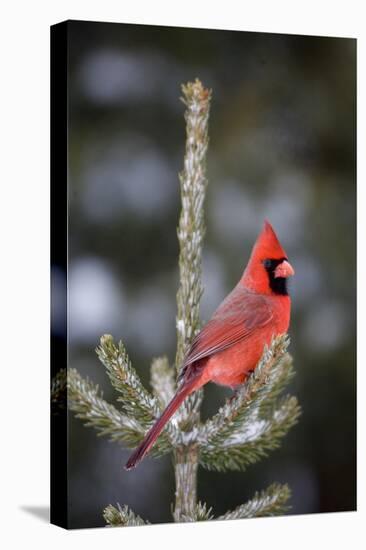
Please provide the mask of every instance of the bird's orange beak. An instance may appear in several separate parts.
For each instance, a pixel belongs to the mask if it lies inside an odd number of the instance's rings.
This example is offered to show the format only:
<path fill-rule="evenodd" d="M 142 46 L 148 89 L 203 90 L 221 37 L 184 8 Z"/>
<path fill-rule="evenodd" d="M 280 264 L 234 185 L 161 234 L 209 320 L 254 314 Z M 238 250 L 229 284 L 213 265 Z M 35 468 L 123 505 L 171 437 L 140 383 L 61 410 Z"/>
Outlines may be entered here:
<path fill-rule="evenodd" d="M 286 260 L 285 260 L 278 265 L 274 271 L 274 277 L 277 278 L 281 277 L 282 278 L 287 278 L 294 275 L 295 273 L 294 269 L 293 268 L 290 263 Z"/>

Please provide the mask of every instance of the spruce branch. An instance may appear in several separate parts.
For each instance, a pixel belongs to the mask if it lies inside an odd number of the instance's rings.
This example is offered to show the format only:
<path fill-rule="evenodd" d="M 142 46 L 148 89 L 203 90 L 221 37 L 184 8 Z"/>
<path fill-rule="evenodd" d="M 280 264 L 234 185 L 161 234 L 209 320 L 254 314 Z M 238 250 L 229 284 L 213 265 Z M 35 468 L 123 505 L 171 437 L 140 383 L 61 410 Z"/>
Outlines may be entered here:
<path fill-rule="evenodd" d="M 129 447 L 133 447 L 144 437 L 144 431 L 140 423 L 135 419 L 122 414 L 112 405 L 106 402 L 103 398 L 98 387 L 87 379 L 83 379 L 76 369 L 69 369 L 67 373 L 68 401 L 69 409 L 76 413 L 76 417 L 84 420 L 86 426 L 94 427 L 99 433 L 98 435 L 103 435 L 107 436 L 114 441 L 123 442 Z"/>
<path fill-rule="evenodd" d="M 117 503 L 117 508 L 112 505 L 108 505 L 103 512 L 103 516 L 108 526 L 114 527 L 137 526 L 146 525 L 150 523 L 144 520 L 139 516 L 134 513 L 127 505 L 121 506 Z"/>
<path fill-rule="evenodd" d="M 289 342 L 287 335 L 281 335 L 273 340 L 271 346 L 265 349 L 261 359 L 255 370 L 245 384 L 237 391 L 236 395 L 221 408 L 215 416 L 202 425 L 197 438 L 200 444 L 200 464 L 208 469 L 213 469 L 222 471 L 228 469 L 243 470 L 250 464 L 267 455 L 268 451 L 277 448 L 280 440 L 297 421 L 300 411 L 296 398 L 290 396 L 279 401 L 278 396 L 293 375 L 291 356 L 286 352 Z"/>
<path fill-rule="evenodd" d="M 267 420 L 255 420 L 246 426 L 242 431 L 238 430 L 228 437 L 226 441 L 212 446 L 207 450 L 204 445 L 201 447 L 200 464 L 207 469 L 219 471 L 234 470 L 244 471 L 250 465 L 267 456 L 269 451 L 279 448 L 281 440 L 296 423 L 300 414 L 300 408 L 295 397 L 288 396 L 282 400 L 278 408 L 274 412 L 272 418 Z"/>
<path fill-rule="evenodd" d="M 105 335 L 101 337 L 100 344 L 97 348 L 96 352 L 100 360 L 105 367 L 112 385 L 120 395 L 118 399 L 122 404 L 125 412 L 138 420 L 146 427 L 160 414 L 160 409 L 158 400 L 147 391 L 142 384 L 135 370 L 132 366 L 123 343 L 120 341 L 116 347 L 112 335 Z"/>
<path fill-rule="evenodd" d="M 212 511 L 212 507 L 208 508 L 206 503 L 198 502 L 194 508 L 191 514 L 189 515 L 185 513 L 181 515 L 181 521 L 185 522 L 208 521 L 214 519 Z"/>
<path fill-rule="evenodd" d="M 135 370 L 132 366 L 123 343 L 120 341 L 116 347 L 112 335 L 105 335 L 101 337 L 99 348 L 97 347 L 96 352 L 100 360 L 106 369 L 112 385 L 120 395 L 117 399 L 121 404 L 123 412 L 129 417 L 136 419 L 144 429 L 144 434 L 149 429 L 156 419 L 160 416 L 162 409 L 157 398 L 149 393 L 143 385 Z M 155 455 L 165 451 L 171 447 L 171 440 L 177 440 L 176 429 L 172 423 L 169 423 L 159 437 L 155 445 Z"/>
<path fill-rule="evenodd" d="M 283 514 L 291 508 L 287 503 L 291 495 L 291 492 L 287 484 L 282 485 L 274 483 L 264 490 L 254 494 L 253 498 L 233 510 L 215 518 L 213 514 L 212 508 L 208 508 L 207 504 L 199 502 L 195 507 L 190 515 L 184 514 L 181 518 L 182 521 L 189 522 L 213 520 L 224 520 L 241 519 L 257 517 L 265 517 Z"/>
<path fill-rule="evenodd" d="M 202 245 L 205 231 L 203 206 L 207 184 L 206 173 L 206 156 L 208 145 L 208 126 L 211 91 L 204 88 L 198 79 L 197 79 L 182 86 L 183 98 L 181 98 L 186 107 L 185 115 L 186 127 L 186 144 L 183 170 L 179 175 L 182 206 L 177 233 L 180 248 L 179 261 L 180 280 L 177 295 L 177 316 L 176 320 L 177 334 L 176 370 L 179 376 L 186 351 L 200 328 L 199 306 L 203 290 L 201 281 L 202 263 Z M 198 450 L 195 444 L 182 445 L 176 446 L 174 454 L 176 487 L 174 517 L 175 521 L 182 521 L 183 516 L 190 516 L 196 505 L 197 487 Z M 177 415 L 181 430 L 194 430 L 196 424 L 199 420 L 199 409 L 204 393 L 200 390 L 187 398 L 180 408 Z"/>
<path fill-rule="evenodd" d="M 185 354 L 191 342 L 200 329 L 199 305 L 203 291 L 201 279 L 202 269 L 202 246 L 205 230 L 203 206 L 207 184 L 206 171 L 206 156 L 208 145 L 208 126 L 211 92 L 203 87 L 197 78 L 194 83 L 190 82 L 182 86 L 183 98 L 181 98 L 186 107 L 185 115 L 186 127 L 186 145 L 183 170 L 179 175 L 182 206 L 177 234 L 180 248 L 179 260 L 180 282 L 177 294 L 177 339 L 176 368 L 179 375 Z M 201 390 L 186 400 L 185 405 L 180 410 L 186 410 L 186 416 L 198 408 L 202 398 Z"/>
<path fill-rule="evenodd" d="M 253 498 L 246 503 L 216 518 L 218 520 L 225 520 L 240 519 L 271 516 L 283 514 L 291 508 L 286 504 L 292 494 L 287 484 L 283 485 L 276 484 L 272 484 L 265 490 L 255 493 Z"/>

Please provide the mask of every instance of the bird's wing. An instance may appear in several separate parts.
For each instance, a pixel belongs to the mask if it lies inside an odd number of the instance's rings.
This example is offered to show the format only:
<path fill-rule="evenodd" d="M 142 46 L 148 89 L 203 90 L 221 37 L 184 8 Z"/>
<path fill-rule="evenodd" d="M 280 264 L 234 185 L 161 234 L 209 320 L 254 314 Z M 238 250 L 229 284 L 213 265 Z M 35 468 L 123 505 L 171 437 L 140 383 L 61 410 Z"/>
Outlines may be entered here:
<path fill-rule="evenodd" d="M 183 371 L 186 371 L 187 367 L 193 363 L 203 358 L 219 352 L 250 336 L 253 331 L 266 325 L 272 320 L 273 316 L 272 308 L 265 297 L 248 291 L 243 287 L 236 287 L 228 296 L 215 312 L 211 320 L 206 324 L 195 338 L 184 359 L 183 366 Z"/>

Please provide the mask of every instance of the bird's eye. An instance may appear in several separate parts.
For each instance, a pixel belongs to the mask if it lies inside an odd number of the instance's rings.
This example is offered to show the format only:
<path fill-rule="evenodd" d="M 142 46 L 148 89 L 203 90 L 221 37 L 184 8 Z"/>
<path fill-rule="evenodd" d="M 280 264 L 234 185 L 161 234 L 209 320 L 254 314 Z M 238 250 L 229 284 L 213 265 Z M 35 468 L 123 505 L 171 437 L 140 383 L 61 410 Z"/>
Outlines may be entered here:
<path fill-rule="evenodd" d="M 263 264 L 266 269 L 272 268 L 271 267 L 272 263 L 270 259 L 265 259 L 264 261 L 263 259 Z"/>

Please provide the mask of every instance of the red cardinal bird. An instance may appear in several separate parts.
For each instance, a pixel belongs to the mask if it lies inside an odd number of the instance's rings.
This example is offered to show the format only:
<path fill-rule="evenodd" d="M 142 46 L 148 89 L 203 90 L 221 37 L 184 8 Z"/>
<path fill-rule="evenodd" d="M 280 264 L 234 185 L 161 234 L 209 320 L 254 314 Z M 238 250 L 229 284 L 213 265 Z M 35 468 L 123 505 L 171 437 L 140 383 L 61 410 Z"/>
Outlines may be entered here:
<path fill-rule="evenodd" d="M 170 418 L 188 395 L 210 382 L 234 388 L 243 383 L 256 366 L 263 352 L 265 344 L 270 345 L 273 336 L 287 332 L 289 325 L 291 304 L 287 289 L 287 277 L 294 275 L 294 271 L 271 225 L 266 221 L 262 230 L 254 246 L 247 266 L 239 282 L 214 313 L 210 321 L 206 324 L 195 338 L 184 359 L 180 377 L 181 382 L 175 395 L 162 414 L 149 431 L 140 445 L 131 456 L 124 467 L 128 470 L 134 468 L 146 455 Z"/>

